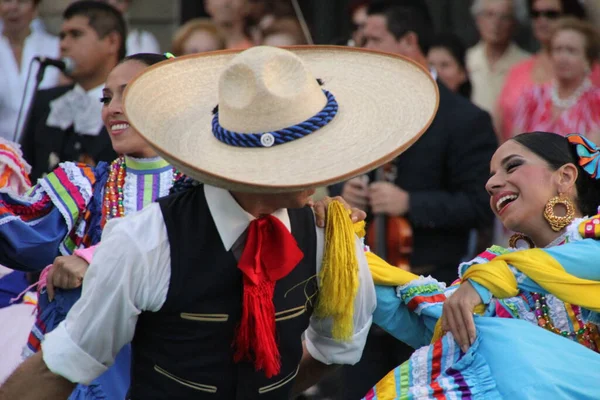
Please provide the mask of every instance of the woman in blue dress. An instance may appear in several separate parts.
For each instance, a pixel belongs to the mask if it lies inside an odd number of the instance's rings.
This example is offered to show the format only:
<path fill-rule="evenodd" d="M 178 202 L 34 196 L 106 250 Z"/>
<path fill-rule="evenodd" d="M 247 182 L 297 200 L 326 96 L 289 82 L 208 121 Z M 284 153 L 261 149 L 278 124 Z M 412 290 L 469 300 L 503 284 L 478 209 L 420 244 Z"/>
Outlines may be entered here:
<path fill-rule="evenodd" d="M 392 267 L 372 254 L 368 256 L 376 287 L 378 304 L 373 321 L 396 337 L 417 349 L 408 361 L 394 369 L 366 394 L 366 399 L 578 399 L 590 400 L 600 398 L 600 363 L 598 325 L 600 321 L 600 269 L 597 262 L 600 251 L 600 216 L 596 215 L 600 197 L 599 165 L 600 149 L 580 135 L 562 136 L 550 133 L 537 132 L 520 135 L 502 145 L 491 160 L 491 176 L 486 187 L 490 195 L 490 205 L 501 222 L 509 229 L 519 232 L 508 249 L 495 246 L 459 267 L 459 283 L 448 288 L 430 277 L 420 277 Z M 515 251 L 520 239 L 531 249 Z M 478 315 L 473 317 L 474 305 Z"/>

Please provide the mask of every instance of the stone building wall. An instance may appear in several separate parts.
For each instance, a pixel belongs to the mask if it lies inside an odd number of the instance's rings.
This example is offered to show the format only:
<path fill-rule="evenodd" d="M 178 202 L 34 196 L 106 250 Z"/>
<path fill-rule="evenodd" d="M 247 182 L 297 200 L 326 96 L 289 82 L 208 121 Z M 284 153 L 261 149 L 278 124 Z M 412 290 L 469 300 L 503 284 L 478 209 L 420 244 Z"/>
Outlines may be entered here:
<path fill-rule="evenodd" d="M 171 46 L 171 38 L 180 21 L 180 2 L 177 0 L 134 0 L 132 6 L 129 11 L 128 20 L 131 28 L 136 29 L 142 29 L 152 32 L 158 40 L 161 46 L 161 51 L 169 51 Z M 43 20 L 49 32 L 55 34 L 59 32 L 62 19 L 62 13 L 73 0 L 43 0 L 40 6 L 40 16 Z"/>

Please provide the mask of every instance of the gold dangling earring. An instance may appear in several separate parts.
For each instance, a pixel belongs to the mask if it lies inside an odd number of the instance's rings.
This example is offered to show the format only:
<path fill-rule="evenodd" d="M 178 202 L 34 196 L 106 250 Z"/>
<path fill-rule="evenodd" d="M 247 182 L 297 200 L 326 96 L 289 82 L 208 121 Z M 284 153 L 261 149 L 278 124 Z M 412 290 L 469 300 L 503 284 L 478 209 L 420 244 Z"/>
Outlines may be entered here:
<path fill-rule="evenodd" d="M 520 240 L 524 241 L 528 245 L 530 249 L 535 247 L 535 245 L 531 238 L 522 233 L 514 233 L 509 239 L 509 247 L 513 248 L 517 248 L 517 244 Z"/>
<path fill-rule="evenodd" d="M 553 231 L 557 232 L 564 228 L 572 222 L 575 216 L 575 212 L 573 202 L 567 197 L 560 194 L 552 198 L 548 201 L 545 207 L 544 212 L 544 217 L 550 225 Z M 558 216 L 554 213 L 554 209 L 557 204 L 563 205 L 566 209 L 566 214 L 563 216 Z"/>

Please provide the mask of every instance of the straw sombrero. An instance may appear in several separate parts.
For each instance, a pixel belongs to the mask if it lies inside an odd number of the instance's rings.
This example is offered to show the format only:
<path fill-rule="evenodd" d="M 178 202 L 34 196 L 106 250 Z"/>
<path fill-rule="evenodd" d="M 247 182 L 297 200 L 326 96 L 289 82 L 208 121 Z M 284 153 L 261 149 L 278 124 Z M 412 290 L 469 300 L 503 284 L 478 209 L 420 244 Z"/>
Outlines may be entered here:
<path fill-rule="evenodd" d="M 198 54 L 165 61 L 147 69 L 129 84 L 125 94 L 124 107 L 129 122 L 156 150 L 159 154 L 184 173 L 200 181 L 230 190 L 260 192 L 281 192 L 301 190 L 339 182 L 373 169 L 393 159 L 417 140 L 430 124 L 437 110 L 439 98 L 437 85 L 427 70 L 413 61 L 394 55 L 347 47 L 325 46 L 306 46 L 284 49 L 260 46 L 243 51 L 228 51 Z"/>

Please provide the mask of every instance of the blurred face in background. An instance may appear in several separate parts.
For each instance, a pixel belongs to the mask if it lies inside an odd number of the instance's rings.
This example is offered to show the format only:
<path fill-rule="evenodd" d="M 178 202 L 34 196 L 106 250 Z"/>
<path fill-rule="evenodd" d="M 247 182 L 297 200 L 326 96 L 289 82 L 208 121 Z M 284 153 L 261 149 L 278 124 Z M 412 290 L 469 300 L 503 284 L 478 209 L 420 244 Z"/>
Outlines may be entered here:
<path fill-rule="evenodd" d="M 406 47 L 403 38 L 398 39 L 388 30 L 386 16 L 374 14 L 367 17 L 363 33 L 364 35 L 364 43 L 363 47 L 369 49 L 392 53 L 404 55 L 408 56 Z"/>
<path fill-rule="evenodd" d="M 364 43 L 364 29 L 368 15 L 367 12 L 367 5 L 363 5 L 355 10 L 352 15 L 352 24 L 354 28 L 352 34 L 352 38 L 354 42 L 356 47 L 362 47 Z"/>
<path fill-rule="evenodd" d="M 535 37 L 543 47 L 549 46 L 552 35 L 556 27 L 558 18 L 560 17 L 563 12 L 561 2 L 560 0 L 535 0 L 532 5 L 531 18 L 533 33 Z"/>
<path fill-rule="evenodd" d="M 0 0 L 0 17 L 4 23 L 4 33 L 15 34 L 21 33 L 27 31 L 32 21 L 35 17 L 37 10 L 34 0 Z"/>
<path fill-rule="evenodd" d="M 586 56 L 586 37 L 581 33 L 572 29 L 564 29 L 556 32 L 551 41 L 551 57 L 556 78 L 560 80 L 570 81 L 582 78 L 588 74 L 590 67 L 590 63 Z"/>
<path fill-rule="evenodd" d="M 247 0 L 204 0 L 205 9 L 217 25 L 227 25 L 241 20 L 248 14 L 248 7 Z"/>
<path fill-rule="evenodd" d="M 224 49 L 222 43 L 212 33 L 208 31 L 203 29 L 199 29 L 192 32 L 182 45 L 183 53 L 182 55 L 199 53 L 212 51 Z"/>
<path fill-rule="evenodd" d="M 482 41 L 491 45 L 501 45 L 509 43 L 512 38 L 513 31 L 516 25 L 515 20 L 513 4 L 512 0 L 482 0 L 481 7 L 476 16 L 476 22 Z"/>
<path fill-rule="evenodd" d="M 466 81 L 467 77 L 466 71 L 459 63 L 449 50 L 444 47 L 433 47 L 429 50 L 427 58 L 430 66 L 435 69 L 440 79 L 448 88 L 454 92 L 458 92 L 461 85 Z"/>
<path fill-rule="evenodd" d="M 108 33 L 104 38 L 100 38 L 95 29 L 90 26 L 88 17 L 77 15 L 63 22 L 60 33 L 60 51 L 61 57 L 67 57 L 72 59 L 75 64 L 75 70 L 69 75 L 77 81 L 96 76 L 100 71 L 104 71 L 107 67 L 107 63 L 114 62 L 121 46 L 121 37 L 115 32 Z"/>
<path fill-rule="evenodd" d="M 263 45 L 278 47 L 298 45 L 302 43 L 297 40 L 292 34 L 284 32 L 277 32 L 279 33 L 274 33 L 264 37 L 262 44 Z"/>

